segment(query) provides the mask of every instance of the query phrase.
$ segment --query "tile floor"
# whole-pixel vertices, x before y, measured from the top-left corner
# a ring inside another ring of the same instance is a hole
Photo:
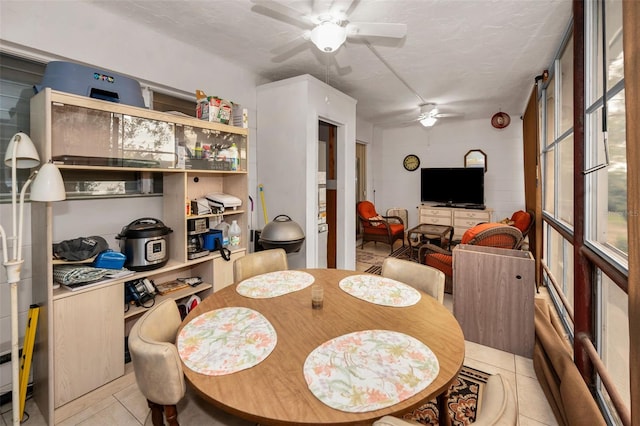
[[[65,411],[61,414],[64,418],[57,424],[63,426],[85,425],[90,426],[129,426],[152,425],[145,399],[137,388],[131,365],[127,364],[125,376],[67,405]],[[546,425],[558,425],[536,377],[531,359],[526,358],[471,342],[466,342],[466,350],[465,365],[493,374],[500,373],[509,381],[517,397],[520,426]],[[188,396],[178,407],[180,425],[187,426],[213,425],[228,426],[248,426],[252,424],[217,410],[188,392]],[[30,417],[23,425],[40,426],[46,424],[34,403],[30,399],[26,404],[26,411]],[[387,256],[389,248],[385,244],[366,243],[365,250]],[[10,426],[12,413],[10,405],[1,407],[0,426]],[[452,310],[451,295],[445,295],[445,305]],[[371,266],[360,262],[355,269],[362,271]]]

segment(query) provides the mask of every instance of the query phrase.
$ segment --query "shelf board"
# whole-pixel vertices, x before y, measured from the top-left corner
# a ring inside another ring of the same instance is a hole
[[[172,292],[165,295],[156,295],[154,305],[163,301],[169,299],[177,300],[213,288],[213,285],[208,283],[202,283],[194,287],[189,287]],[[130,305],[129,310],[124,313],[124,318],[126,319],[142,314],[147,311],[147,308],[140,306]]]

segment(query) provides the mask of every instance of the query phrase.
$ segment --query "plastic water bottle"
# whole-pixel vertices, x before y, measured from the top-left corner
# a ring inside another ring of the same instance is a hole
[[[241,230],[236,220],[233,220],[231,225],[229,229],[229,243],[231,248],[237,248],[240,246]]]
[[[229,156],[229,157],[231,161],[231,170],[234,171],[238,170],[239,166],[239,156],[238,149],[235,143],[231,143],[233,144],[228,148]]]
[[[222,231],[223,241],[223,247],[227,247],[229,244],[229,231],[230,229],[229,224],[224,221],[222,221],[217,225],[214,228]]]

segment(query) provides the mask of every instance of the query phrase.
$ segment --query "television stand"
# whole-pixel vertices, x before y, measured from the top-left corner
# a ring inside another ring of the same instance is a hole
[[[423,204],[419,206],[419,223],[424,224],[445,225],[454,227],[454,231],[453,240],[460,239],[466,230],[481,222],[491,222],[493,218],[493,210],[481,204],[462,204],[453,206],[429,205]]]
[[[444,208],[451,208],[466,209],[485,210],[486,208],[487,207],[483,204],[438,204],[433,206],[433,207]]]
[[[466,209],[485,210],[486,206],[482,204],[470,204],[463,206]]]

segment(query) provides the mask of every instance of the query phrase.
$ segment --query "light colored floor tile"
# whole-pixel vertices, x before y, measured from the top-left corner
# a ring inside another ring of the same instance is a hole
[[[518,421],[518,425],[521,426],[549,426],[546,424],[522,415],[520,415]]]
[[[536,379],[520,375],[516,375],[519,412],[519,414],[547,425],[558,425],[544,393],[539,383]]]
[[[465,340],[466,357],[492,365],[503,369],[515,373],[515,354],[510,353]]]
[[[46,425],[44,418],[35,403],[32,399],[27,399],[25,402],[25,414],[23,418],[24,424],[30,426],[42,426]],[[1,406],[0,426],[11,426],[13,423],[13,412],[11,403]]]
[[[522,375],[532,378],[537,378],[533,365],[533,360],[519,355],[515,355],[515,359],[516,373]]]
[[[115,404],[120,405],[118,401],[112,395],[98,401],[93,405],[69,417],[62,421],[57,423],[57,426],[74,426],[80,424],[86,420],[92,418],[107,408],[111,407]]]
[[[140,423],[144,423],[146,417],[150,410],[146,399],[139,389],[136,383],[114,394],[114,396]]]
[[[181,402],[177,405],[178,415],[178,421],[181,426],[199,426],[203,425],[220,426],[255,426],[255,422],[250,422],[233,416],[222,411],[209,404],[196,395],[188,385],[187,393]],[[149,415],[145,418],[144,426],[151,426],[151,416]]]
[[[94,415],[81,422],[77,423],[77,426],[111,426],[115,425],[122,426],[140,426],[141,424],[124,406],[117,401],[116,401]]]

